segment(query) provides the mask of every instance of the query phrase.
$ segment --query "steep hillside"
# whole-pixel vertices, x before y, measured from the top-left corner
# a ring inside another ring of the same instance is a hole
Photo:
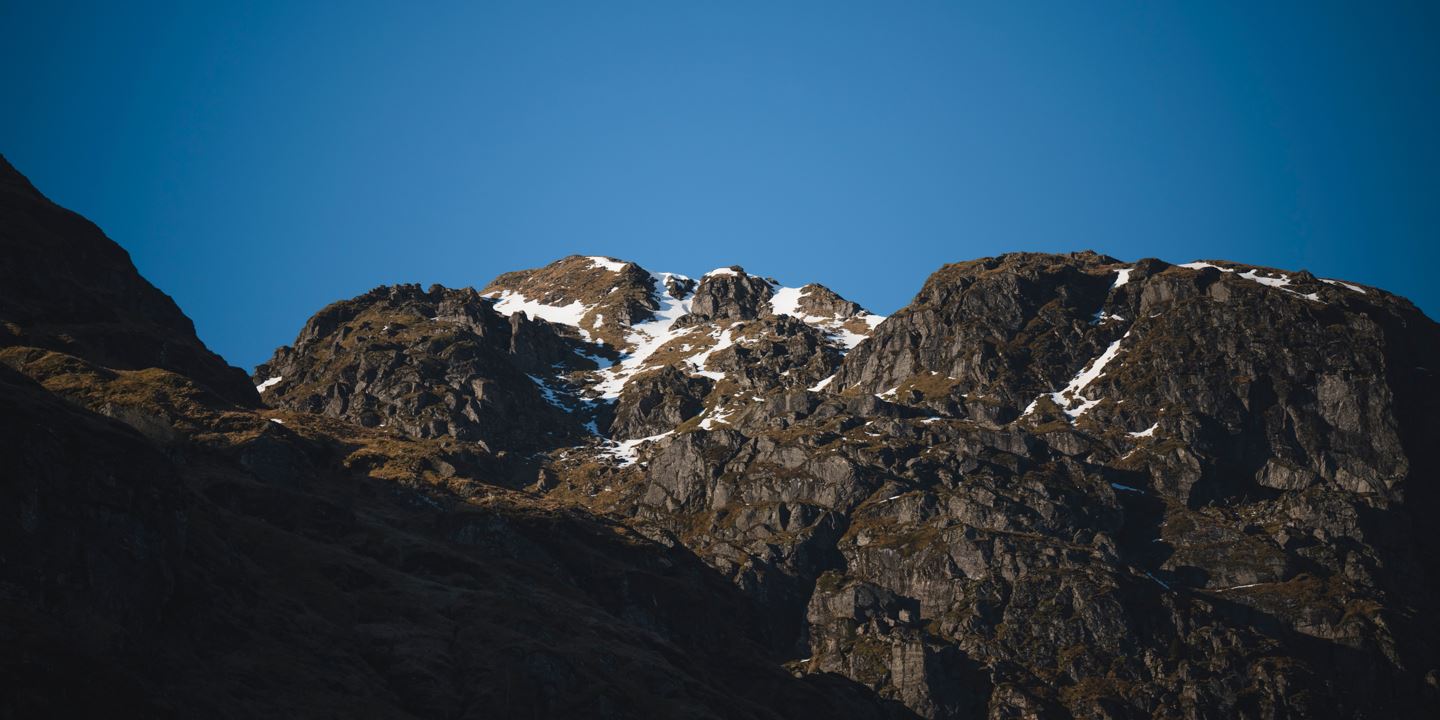
[[[1170,718],[1431,717],[1440,702],[1440,535],[1428,523],[1440,510],[1439,327],[1399,296],[1343,281],[1229,262],[1122,261],[1096,253],[1003,255],[944,266],[891,318],[878,317],[820,285],[785,285],[732,265],[694,279],[607,257],[569,256],[543,268],[505,273],[481,289],[389,286],[323,308],[247,382],[196,339],[189,323],[95,227],[53,206],[13,171],[0,186],[0,237],[12,250],[0,266],[0,451],[15,469],[0,476],[7,518],[0,529],[0,665],[0,716],[287,717]]]
[[[449,436],[464,424],[384,425],[348,405],[333,415],[256,410],[248,383],[235,392],[216,379],[244,375],[219,363],[186,329],[190,323],[125,264],[123,252],[97,233],[38,237],[63,254],[70,241],[96,244],[66,270],[75,279],[106,275],[97,297],[118,287],[117,311],[89,317],[79,302],[51,319],[46,295],[23,283],[0,286],[0,315],[12,338],[0,351],[0,452],[8,461],[0,479],[0,649],[0,717],[365,717],[386,718],[599,717],[894,718],[907,711],[839,675],[796,678],[779,664],[762,618],[740,591],[682,547],[657,543],[581,507],[548,501],[507,486],[526,464],[513,454]],[[446,319],[448,336],[427,347],[446,354],[450,372],[492,372],[507,387],[494,393],[538,423],[549,421],[523,372],[501,349],[563,342],[495,314],[468,294],[401,289],[375,297],[397,321],[413,326],[416,307]],[[361,392],[394,385],[356,383],[373,368],[377,340],[300,347],[326,357],[323,369],[288,386],[300,402],[326,387]],[[24,242],[36,228],[7,218],[6,241]],[[206,362],[170,366],[182,345]],[[123,354],[153,341],[170,352]],[[356,320],[343,305],[332,310],[336,323]],[[427,380],[431,361],[416,357],[418,378]],[[99,268],[78,265],[85,258],[109,263]]]
[[[126,252],[85,219],[50,202],[0,156],[0,287],[0,347],[15,345],[41,347],[81,355],[116,369],[163,368],[187,375],[220,396],[237,403],[254,406],[259,403],[243,372],[231,367],[197,340],[193,325],[171,299],[139,275]]]

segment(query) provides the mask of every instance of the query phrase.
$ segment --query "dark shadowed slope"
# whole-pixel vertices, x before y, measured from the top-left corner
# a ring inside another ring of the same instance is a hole
[[[139,275],[128,254],[88,220],[49,201],[0,156],[0,286],[0,347],[14,345],[42,347],[83,356],[103,365],[118,369],[163,368],[184,374],[230,402],[252,407],[259,403],[243,372],[229,366],[196,337],[193,325],[169,297]]]

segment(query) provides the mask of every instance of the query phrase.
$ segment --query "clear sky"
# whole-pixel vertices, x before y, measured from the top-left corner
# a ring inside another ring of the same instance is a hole
[[[882,314],[903,306],[940,263],[1017,250],[1098,250],[1126,260],[1224,258],[1357,280],[1407,295],[1435,318],[1440,305],[1440,4],[1432,2],[1170,3],[764,2],[326,2],[173,3],[0,0],[0,150],[54,200],[91,218],[131,252],[142,274],[176,298],[210,346],[247,369],[293,338],[306,317],[327,303],[394,281],[479,286],[502,271],[536,266],[570,253],[605,254],[688,275],[733,262],[790,284],[818,281]]]

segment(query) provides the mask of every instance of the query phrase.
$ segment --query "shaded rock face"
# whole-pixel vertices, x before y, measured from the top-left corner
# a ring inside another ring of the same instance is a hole
[[[255,376],[271,405],[344,419],[366,427],[394,427],[419,438],[450,437],[495,448],[531,451],[575,442],[584,431],[580,404],[540,377],[549,377],[556,367],[594,366],[594,362],[576,354],[582,343],[522,314],[504,317],[473,289],[451,290],[436,286],[425,292],[412,284],[377,289],[356,299],[331,305],[307,322],[293,346],[279,349],[271,360],[258,367]]]
[[[499,278],[483,291],[394,286],[325,308],[255,376],[270,409],[247,408],[216,394],[212,367],[179,368],[46,334],[45,295],[2,288],[7,308],[31,308],[0,352],[0,451],[22,468],[0,476],[0,501],[13,510],[0,525],[0,666],[21,690],[0,695],[0,715],[512,717],[1184,717],[1430,717],[1440,702],[1440,534],[1428,527],[1440,508],[1440,388],[1430,367],[1440,352],[1440,328],[1404,300],[1374,288],[1219,261],[1183,265],[1078,254],[1011,254],[941,267],[907,307],[883,321],[815,284],[789,289],[731,268],[696,281],[604,257],[578,256]],[[81,674],[103,691],[104,707],[67,690]],[[161,303],[135,327],[176,327]],[[75,329],[93,326],[84,312],[61,305]]]
[[[665,368],[636,378],[626,386],[617,404],[610,432],[612,437],[622,440],[651,436],[669,431],[698,414],[704,408],[703,401],[714,383],[705,378],[688,376],[673,367]]]
[[[50,202],[4,159],[0,156],[0,288],[0,345],[42,347],[97,358],[107,366],[125,369],[159,367],[186,374],[225,400],[249,407],[260,403],[244,374],[207,349],[195,335],[194,326],[169,297],[140,276],[126,252],[85,219]]]
[[[637,463],[598,479],[559,461],[554,496],[590,503],[686,545],[747,593],[769,619],[772,638],[801,672],[839,673],[926,717],[1019,716],[1313,717],[1423,716],[1436,702],[1436,534],[1423,529],[1437,505],[1435,454],[1423,439],[1436,436],[1440,392],[1425,361],[1440,352],[1440,329],[1405,301],[1378,290],[1280,271],[1218,262],[1175,266],[1154,259],[1130,264],[1092,253],[1008,256],[943,267],[914,300],[850,352],[819,391],[798,388],[716,353],[707,367],[724,370],[708,412],[728,418],[725,426],[687,426],[642,448]],[[592,482],[611,491],[591,496]]]

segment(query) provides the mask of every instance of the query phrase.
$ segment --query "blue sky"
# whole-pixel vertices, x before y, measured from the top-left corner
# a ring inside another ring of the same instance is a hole
[[[1433,317],[1440,311],[1440,42],[1436,3],[1076,3],[846,2],[84,3],[0,2],[0,150],[54,200],[88,216],[131,252],[141,272],[180,303],[210,346],[247,369],[292,339],[305,319],[323,305],[389,282],[471,285],[571,253],[606,254],[689,275],[734,262],[791,284],[819,281],[881,313],[899,308],[940,263],[1018,250],[1098,250],[1126,260],[1224,258],[1358,280],[1409,296]]]

